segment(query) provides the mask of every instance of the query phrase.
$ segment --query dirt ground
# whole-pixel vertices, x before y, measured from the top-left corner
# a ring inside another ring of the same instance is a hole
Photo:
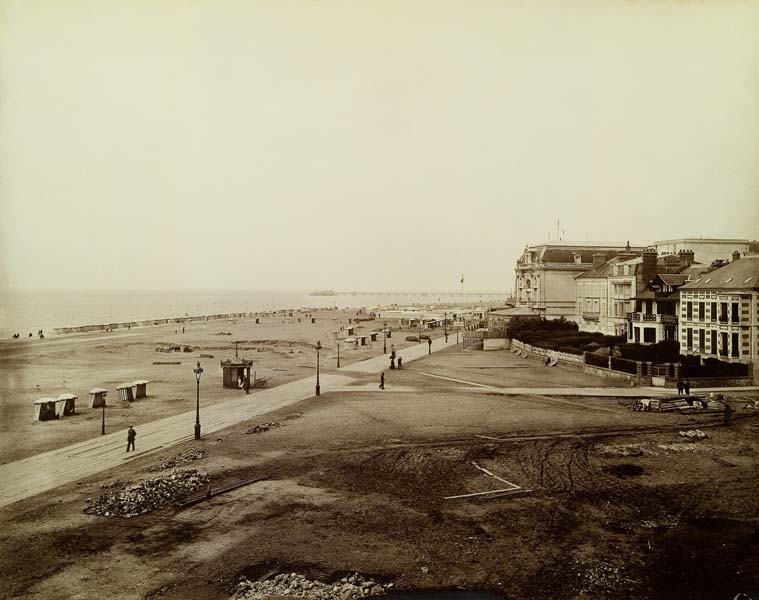
[[[310,399],[259,421],[281,421],[282,425],[262,433],[246,433],[258,422],[244,423],[205,440],[175,447],[163,455],[146,456],[100,475],[6,507],[0,513],[0,587],[2,597],[221,599],[230,597],[240,576],[255,578],[275,572],[298,572],[317,579],[332,580],[354,570],[402,589],[464,588],[496,591],[506,598],[732,598],[741,591],[759,598],[759,496],[756,492],[759,414],[737,410],[733,427],[722,426],[721,415],[684,415],[630,412],[627,398],[470,394],[459,384],[408,371],[389,372],[386,391],[337,392]],[[198,443],[208,451],[208,457],[187,465],[209,472],[217,489],[252,477],[266,478],[183,509],[169,508],[131,519],[111,519],[83,514],[86,499],[104,493],[113,482],[134,482],[156,476],[145,468]],[[580,374],[540,367],[504,352],[464,354],[455,348],[412,363],[414,372],[439,372],[488,385],[549,387]],[[477,469],[473,463],[530,492],[493,498],[444,499],[449,496],[499,489],[506,485]],[[679,430],[699,428],[709,437],[695,442],[685,441]],[[609,385],[584,376],[584,386]]]

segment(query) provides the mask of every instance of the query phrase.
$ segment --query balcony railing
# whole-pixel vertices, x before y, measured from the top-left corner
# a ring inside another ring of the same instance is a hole
[[[675,325],[678,323],[678,319],[676,315],[652,313],[644,313],[637,312],[633,313],[627,313],[628,320],[632,321],[655,322],[671,325]]]
[[[678,321],[678,319],[676,315],[661,314],[662,315],[659,315],[661,323],[666,324],[673,325],[677,325]]]
[[[657,315],[653,313],[643,313],[642,316],[642,321],[652,322],[656,322],[657,320]]]
[[[582,313],[582,317],[584,320],[597,321],[598,321],[600,317],[600,312],[584,311]]]
[[[641,313],[632,312],[628,312],[627,315],[627,319],[633,321],[640,321],[641,319]]]

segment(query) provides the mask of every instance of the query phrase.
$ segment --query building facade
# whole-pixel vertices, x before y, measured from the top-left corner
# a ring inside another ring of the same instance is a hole
[[[660,255],[671,254],[677,255],[681,251],[693,251],[695,261],[708,266],[715,261],[730,261],[735,251],[743,255],[749,252],[749,239],[697,238],[681,238],[654,242],[653,246]]]
[[[515,301],[518,308],[526,308],[536,316],[548,318],[563,318],[578,320],[575,277],[593,268],[593,254],[602,253],[609,259],[625,252],[642,251],[641,247],[632,248],[627,244],[600,243],[596,242],[575,243],[559,241],[540,244],[526,247],[516,263]]]
[[[754,363],[759,355],[759,255],[748,255],[735,260],[728,265],[704,274],[680,287],[679,325],[680,347],[681,353],[722,360],[728,362]]]

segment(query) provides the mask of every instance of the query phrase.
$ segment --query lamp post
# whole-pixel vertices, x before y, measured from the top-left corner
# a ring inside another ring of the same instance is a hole
[[[315,390],[316,396],[320,396],[320,372],[319,361],[320,351],[322,347],[320,341],[317,341],[316,349],[317,353],[317,364],[316,379],[316,383]]]
[[[105,398],[103,398],[102,407],[102,418],[101,431],[101,435],[105,435],[105,409],[106,405],[105,402]]]
[[[194,432],[196,441],[201,439],[201,429],[199,407],[199,386],[203,370],[198,360],[197,367],[193,371],[195,375],[197,385],[196,402],[196,419],[195,428]]]
[[[336,344],[337,350],[337,368],[340,368],[340,345],[339,340]]]
[[[387,322],[384,322],[383,327],[383,353],[387,355],[387,348],[386,344],[387,334]]]
[[[448,332],[447,334],[447,312],[444,312],[444,335],[447,343]]]

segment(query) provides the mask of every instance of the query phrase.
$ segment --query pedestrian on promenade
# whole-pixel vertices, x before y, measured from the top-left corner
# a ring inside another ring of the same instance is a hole
[[[445,341],[447,344],[448,340],[448,333],[446,330],[445,335]]]
[[[379,389],[384,390],[385,388],[385,377],[384,372],[382,372],[380,378],[380,382]]]
[[[682,380],[680,379],[678,379],[677,384],[677,393],[678,395],[682,395],[683,393],[684,385]]]
[[[730,406],[726,403],[725,402],[724,417],[724,425],[729,426],[731,425],[732,417],[732,410]]]
[[[397,367],[400,371],[403,367],[402,366],[402,356],[398,356],[398,365]]]
[[[127,440],[128,442],[126,451],[129,452],[130,450],[135,451],[135,439],[137,434],[132,425],[130,425],[128,429],[127,436]]]
[[[183,335],[185,332],[185,328],[183,325],[182,330]]]
[[[684,387],[685,395],[690,395],[690,382],[686,380],[684,383]]]
[[[428,338],[428,354],[432,355],[431,354],[431,348],[432,342],[431,338]]]

